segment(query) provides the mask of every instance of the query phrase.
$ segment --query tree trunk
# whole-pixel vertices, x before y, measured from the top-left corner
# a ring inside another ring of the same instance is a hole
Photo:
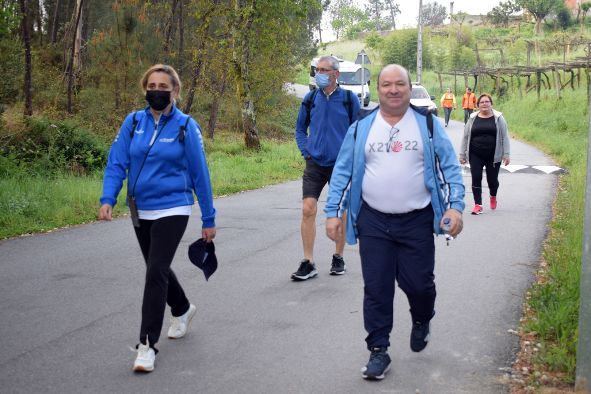
[[[390,9],[392,24],[392,30],[396,30],[395,16],[394,9],[391,5],[390,7]]]
[[[238,15],[238,22],[234,29],[234,40],[233,61],[237,83],[237,94],[241,109],[242,127],[244,134],[246,148],[260,150],[261,146],[256,121],[256,112],[250,86],[250,75],[249,71],[251,51],[250,46],[250,34],[254,20],[256,0],[235,0],[235,8]]]
[[[25,51],[25,60],[24,81],[23,89],[24,91],[25,101],[24,116],[31,116],[33,111],[32,108],[32,68],[31,45],[31,39],[29,27],[29,15],[28,0],[19,0],[21,10],[22,18],[21,22],[23,43]]]
[[[183,112],[188,114],[190,112],[195,92],[196,91],[197,81],[200,75],[203,62],[202,61],[203,57],[201,56],[204,50],[205,46],[205,37],[202,37],[202,39],[197,50],[197,58],[195,62],[193,69],[190,87],[187,94],[187,98]]]
[[[66,70],[67,80],[67,112],[72,115],[72,98],[74,85],[75,73],[75,58],[79,56],[79,39],[78,35],[79,31],[79,25],[81,17],[82,8],[83,0],[77,0],[77,4],[75,8],[75,23],[72,30],[73,35],[73,39],[71,47],[71,51]],[[78,50],[78,53],[75,52]]]
[[[542,19],[536,17],[535,20],[535,32],[537,36],[541,35],[541,25]]]
[[[32,2],[34,8],[35,24],[37,28],[36,30],[38,35],[39,45],[42,46],[43,42],[43,33],[42,18],[41,5],[39,0],[34,0],[33,4]]]
[[[227,74],[227,70],[228,69],[224,68],[221,81],[220,80],[219,91],[214,96],[211,106],[210,111],[210,115],[208,123],[208,135],[211,140],[215,139],[214,138],[215,131],[219,109],[220,100],[223,95],[225,91],[226,82]]]
[[[82,25],[82,6],[83,0],[77,0],[76,9],[75,39],[74,42],[74,49],[73,56],[74,54],[73,65],[73,69],[75,74],[79,73],[81,66],[81,47]]]
[[[55,5],[54,9],[53,20],[51,28],[51,43],[55,45],[57,38],[58,22],[59,8],[60,4],[60,0],[55,0]]]
[[[182,73],[184,69],[184,16],[183,18],[184,12],[184,0],[180,0],[179,11],[178,22],[179,36],[178,59],[179,69]]]
[[[167,55],[169,54],[173,32],[173,28],[178,0],[172,0],[171,12],[168,23],[167,22],[166,29],[165,40],[163,48],[164,53]]]
[[[203,53],[205,49],[207,41],[211,39],[210,24],[211,26],[211,19],[214,13],[219,0],[215,0],[212,7],[203,15],[201,25],[198,31],[201,38],[197,51],[192,74],[190,87],[188,92],[185,106],[183,111],[186,113],[190,112],[193,100],[197,85],[197,81],[200,75],[203,64]]]

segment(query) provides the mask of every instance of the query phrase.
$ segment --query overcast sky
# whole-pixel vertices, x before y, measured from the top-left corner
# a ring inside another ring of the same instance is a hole
[[[493,8],[499,4],[502,0],[454,0],[454,14],[461,11],[473,15],[486,14]],[[397,28],[416,27],[418,14],[419,4],[419,0],[396,0],[400,7],[401,13],[396,18]],[[327,30],[322,34],[325,41],[335,39],[330,31],[330,24],[328,18],[323,22],[323,28]],[[450,0],[445,1],[423,0],[423,5],[436,2],[444,6],[449,14]],[[365,7],[366,1],[362,0],[355,0],[354,3],[361,8]]]

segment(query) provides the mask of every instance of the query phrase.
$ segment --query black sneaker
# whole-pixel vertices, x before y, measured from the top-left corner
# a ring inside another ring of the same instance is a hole
[[[332,263],[330,271],[330,275],[342,275],[344,274],[346,270],[346,266],[343,257],[339,255],[335,254],[334,254],[332,258]]]
[[[291,275],[291,279],[298,281],[303,281],[315,277],[318,273],[317,269],[316,269],[315,265],[308,260],[304,258],[300,263],[298,270]]]
[[[423,323],[416,321],[418,322],[413,323],[410,339],[410,344],[411,350],[415,352],[419,352],[423,350],[427,345],[429,340],[430,332],[430,323]]]
[[[366,366],[361,369],[363,379],[380,380],[384,378],[390,367],[391,360],[386,347],[376,347],[370,349],[371,352],[369,360]]]

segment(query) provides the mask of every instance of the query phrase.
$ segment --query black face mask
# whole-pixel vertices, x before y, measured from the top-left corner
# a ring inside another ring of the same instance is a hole
[[[151,108],[157,111],[161,111],[165,109],[169,105],[171,101],[171,91],[153,90],[147,90],[146,93],[146,100]]]

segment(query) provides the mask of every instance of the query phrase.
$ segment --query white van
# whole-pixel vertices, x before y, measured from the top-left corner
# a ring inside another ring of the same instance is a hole
[[[369,70],[365,67],[364,83],[362,86],[362,69],[361,65],[350,62],[333,55],[340,63],[339,70],[340,74],[338,80],[339,85],[343,88],[351,91],[356,94],[360,102],[364,106],[368,106],[370,101],[370,92],[369,88],[370,82],[370,75]],[[319,58],[314,58],[310,64],[310,68],[309,89],[313,90],[317,88],[315,81],[316,67]],[[363,98],[362,95],[362,89],[363,91]]]

